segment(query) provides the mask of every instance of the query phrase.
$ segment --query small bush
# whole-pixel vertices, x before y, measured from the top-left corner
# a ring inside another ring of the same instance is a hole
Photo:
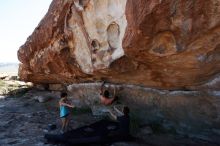
[[[0,80],[0,88],[5,86],[6,85],[4,81],[2,80]]]

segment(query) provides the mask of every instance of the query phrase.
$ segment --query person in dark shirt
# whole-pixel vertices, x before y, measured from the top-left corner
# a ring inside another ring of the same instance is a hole
[[[118,132],[124,135],[128,135],[130,131],[129,129],[130,125],[129,109],[128,107],[127,107],[128,106],[124,107],[123,112],[124,115],[119,117],[117,117],[117,120],[119,124],[119,128]]]
[[[111,116],[118,122],[118,126],[117,130],[112,133],[111,135],[126,136],[128,136],[130,131],[129,128],[130,130],[130,120],[129,113],[130,111],[128,107],[126,105],[123,109],[123,113],[122,116],[120,116],[116,117],[113,113],[110,112]]]

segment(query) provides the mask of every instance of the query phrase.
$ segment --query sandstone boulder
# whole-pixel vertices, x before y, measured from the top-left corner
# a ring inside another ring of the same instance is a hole
[[[22,80],[29,81],[36,83],[67,84],[101,80],[105,80],[117,83],[124,83],[135,84],[158,88],[169,89],[194,89],[208,82],[218,75],[220,70],[220,1],[212,0],[202,0],[198,1],[184,0],[80,0],[54,0],[45,16],[28,39],[25,44],[21,46],[18,52],[18,57],[21,63],[19,69],[19,75]]]
[[[65,89],[63,85],[61,84],[49,84],[49,90],[54,91],[63,91]]]
[[[48,89],[48,86],[44,84],[34,84],[34,87],[38,90],[39,90],[43,91]]]

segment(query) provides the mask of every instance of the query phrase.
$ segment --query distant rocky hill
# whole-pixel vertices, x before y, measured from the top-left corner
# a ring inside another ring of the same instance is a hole
[[[15,66],[18,66],[18,63],[9,63],[5,62],[7,63],[3,62],[4,63],[0,62],[0,67]]]
[[[17,73],[18,71],[18,63],[0,63],[0,73]]]

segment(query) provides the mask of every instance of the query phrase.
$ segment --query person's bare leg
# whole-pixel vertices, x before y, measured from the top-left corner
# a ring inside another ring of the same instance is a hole
[[[68,131],[68,127],[70,118],[69,116],[66,117],[65,126],[65,131]]]
[[[61,129],[63,133],[65,129],[66,118],[61,118],[62,122],[62,128]]]

